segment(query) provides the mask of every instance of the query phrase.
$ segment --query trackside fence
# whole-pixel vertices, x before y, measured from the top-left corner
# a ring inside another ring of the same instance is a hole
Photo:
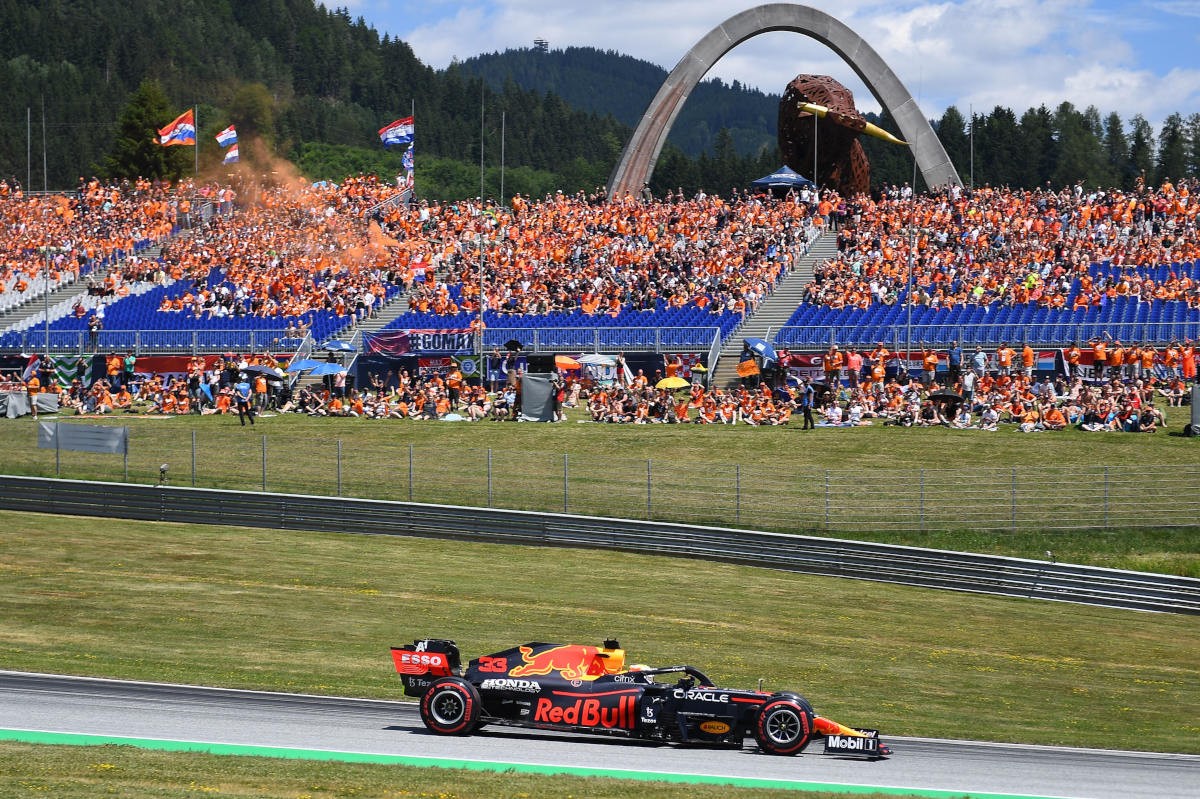
[[[844,540],[778,534],[735,529],[545,513],[327,497],[61,480],[0,475],[0,507],[29,512],[371,534],[406,535],[487,542],[614,550],[705,559],[799,572],[999,595],[1073,602],[1127,609],[1200,614],[1200,580],[1137,572]]]
[[[373,440],[370,445],[279,433],[263,436],[237,426],[196,433],[148,421],[133,434],[126,478],[120,459],[75,452],[58,452],[37,449],[31,426],[0,426],[0,442],[5,472],[33,475],[157,484],[163,464],[168,485],[355,497],[743,527],[783,532],[850,533],[858,531],[1030,531],[1194,527],[1200,514],[1200,466],[1025,466],[993,469],[823,470],[745,466],[732,463],[620,458],[609,455],[416,446],[390,436]]]

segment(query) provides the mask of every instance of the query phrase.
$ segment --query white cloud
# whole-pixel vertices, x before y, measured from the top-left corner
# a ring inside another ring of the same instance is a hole
[[[984,112],[999,103],[1019,112],[1042,103],[1052,106],[1064,101],[1158,119],[1175,110],[1189,111],[1200,105],[1200,72],[1182,64],[1161,74],[1142,66],[1124,35],[1130,30],[1118,18],[1091,0],[968,0],[927,3],[852,0],[841,3],[816,3],[860,33],[878,51],[932,117],[951,104]],[[440,20],[409,30],[390,30],[408,40],[421,59],[437,68],[481,52],[529,46],[534,38],[548,38],[552,47],[583,46],[612,49],[671,68],[690,46],[731,14],[727,0],[666,0],[654,2],[556,0],[492,0],[464,4]],[[861,108],[877,111],[878,105],[841,59],[811,39],[787,33],[770,33],[751,39],[722,58],[710,74],[777,93],[798,73],[832,74],[852,89]],[[1200,0],[1163,1],[1155,4],[1179,16],[1200,13]]]

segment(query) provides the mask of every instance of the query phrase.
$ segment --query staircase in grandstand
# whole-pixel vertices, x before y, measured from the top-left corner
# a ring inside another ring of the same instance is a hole
[[[738,378],[736,371],[745,338],[752,337],[765,338],[770,330],[785,324],[801,303],[806,286],[812,279],[815,265],[836,255],[837,249],[837,235],[832,232],[826,232],[810,248],[808,253],[799,259],[793,271],[784,277],[774,290],[724,343],[711,382],[712,386],[722,388],[736,383]]]
[[[90,285],[101,285],[111,270],[121,270],[126,257],[107,266],[97,268],[89,276],[71,283],[62,284],[50,292],[48,297],[39,297],[37,301],[27,302],[0,315],[0,332],[17,332],[39,328],[46,320],[45,306],[49,306],[49,317],[52,322],[69,314],[80,304],[89,311],[100,305],[104,298],[89,294]],[[152,244],[137,252],[136,256],[143,260],[154,261],[162,250],[161,244]],[[130,287],[130,295],[135,296],[148,290],[153,284],[144,283]]]
[[[408,292],[402,291],[395,294],[378,306],[377,314],[373,317],[361,320],[342,331],[338,335],[317,346],[309,357],[321,360],[328,354],[321,348],[334,341],[343,341],[352,345],[357,352],[353,355],[343,358],[342,362],[349,368],[364,350],[364,336],[379,332],[400,313],[407,310]],[[293,384],[293,391],[299,391],[302,387],[322,385],[325,378],[311,376],[304,374]]]

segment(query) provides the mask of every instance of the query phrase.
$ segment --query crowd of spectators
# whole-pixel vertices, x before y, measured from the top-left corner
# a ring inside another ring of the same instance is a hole
[[[1193,278],[1171,271],[1165,279],[1155,280],[1145,274],[1145,267],[1193,261],[1200,256],[1200,230],[1197,226],[1199,180],[1190,178],[1152,188],[1139,183],[1134,191],[1086,189],[1081,184],[1055,191],[1049,188],[1026,190],[986,187],[969,192],[959,186],[914,196],[909,186],[891,187],[876,197],[859,196],[849,200],[845,223],[838,232],[838,256],[817,267],[812,281],[806,288],[805,302],[837,308],[861,308],[905,302],[912,257],[912,303],[946,310],[962,305],[1033,304],[1044,308],[1087,309],[1119,296],[1135,297],[1147,302],[1181,301],[1200,309],[1200,286]],[[1089,265],[1108,262],[1113,271],[1099,277],[1089,274]]]
[[[179,224],[180,214],[188,214],[196,186],[188,179],[176,185],[142,180],[103,183],[98,179],[82,180],[75,194],[27,195],[17,181],[0,181],[0,305],[40,296],[45,284],[45,257],[40,248],[52,248],[49,273],[50,287],[77,281],[86,264],[112,258],[117,252],[132,253],[138,241],[162,241]],[[107,286],[92,282],[88,289],[97,295],[106,289],[115,296],[121,276],[115,276]]]
[[[299,317],[314,309],[362,319],[375,313],[389,286],[411,280],[394,255],[400,243],[382,233],[378,223],[366,218],[368,211],[394,196],[395,188],[370,176],[358,176],[336,184],[287,183],[256,189],[254,201],[241,204],[237,213],[215,217],[203,230],[171,247],[160,260],[169,279],[187,281],[185,292],[161,299],[159,312],[190,315],[201,322],[231,316],[290,317],[296,326]]]

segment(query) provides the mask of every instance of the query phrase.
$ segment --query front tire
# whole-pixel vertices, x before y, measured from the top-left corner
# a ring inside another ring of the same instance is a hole
[[[813,735],[813,714],[809,709],[791,698],[779,698],[768,702],[760,711],[754,726],[754,736],[760,749],[768,754],[781,755],[791,755],[799,753],[807,746]]]
[[[436,734],[464,736],[470,734],[478,728],[481,711],[481,698],[476,688],[471,684],[459,678],[448,677],[435,681],[426,692],[420,701],[420,714],[423,722],[428,729]]]

